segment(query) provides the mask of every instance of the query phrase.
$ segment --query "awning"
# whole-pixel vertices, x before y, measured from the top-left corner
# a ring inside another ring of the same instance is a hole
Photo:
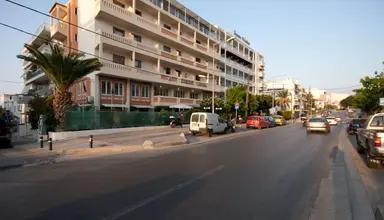
[[[156,107],[144,105],[132,105],[132,107],[139,108],[148,108],[152,109]]]
[[[174,105],[170,106],[170,108],[179,109],[192,109],[193,107],[189,105],[181,104],[177,104],[179,105]]]

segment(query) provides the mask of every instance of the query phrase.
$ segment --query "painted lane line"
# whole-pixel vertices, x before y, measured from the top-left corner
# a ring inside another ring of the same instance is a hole
[[[115,220],[124,216],[150,203],[162,198],[169,194],[170,194],[187,186],[202,179],[212,175],[217,172],[223,169],[225,165],[221,165],[217,167],[198,176],[188,181],[181,183],[170,188],[160,193],[146,199],[138,203],[124,209],[107,217],[103,218],[103,220]]]

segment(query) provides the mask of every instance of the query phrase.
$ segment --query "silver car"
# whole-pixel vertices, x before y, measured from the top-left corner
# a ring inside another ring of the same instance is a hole
[[[320,117],[322,118],[310,118],[307,122],[306,126],[307,128],[307,132],[309,133],[313,131],[321,131],[327,133],[329,133],[331,129],[330,130],[330,125],[326,118]]]

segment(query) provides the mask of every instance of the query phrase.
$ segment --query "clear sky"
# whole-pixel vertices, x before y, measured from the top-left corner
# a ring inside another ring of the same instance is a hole
[[[208,21],[230,31],[236,30],[239,34],[249,39],[253,48],[260,52],[265,57],[266,67],[266,79],[284,74],[297,79],[301,82],[302,86],[322,89],[341,88],[358,85],[361,77],[372,75],[375,70],[383,70],[384,52],[384,0],[237,0],[181,0],[180,2]],[[0,80],[22,82],[21,76],[21,63],[15,56],[21,52],[23,43],[28,41],[30,37],[22,33],[0,26],[0,59],[1,65]],[[0,0],[0,22],[16,26],[30,32],[34,32],[43,21],[49,21],[46,17]],[[46,12],[53,6],[54,0],[13,0]],[[17,93],[21,91],[22,84],[0,82],[0,93]],[[334,92],[350,92],[351,88],[330,91]],[[59,4],[67,2],[59,0]]]

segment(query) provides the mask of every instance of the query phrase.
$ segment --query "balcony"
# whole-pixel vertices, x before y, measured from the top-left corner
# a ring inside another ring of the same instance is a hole
[[[127,24],[132,25],[136,28],[141,28],[168,39],[194,50],[204,54],[208,56],[212,56],[212,53],[207,53],[208,49],[201,48],[199,49],[195,46],[195,42],[191,39],[181,36],[176,33],[158,25],[158,20],[151,20],[137,15],[126,9],[116,5],[110,0],[95,0],[95,14],[96,18],[100,18],[105,19],[109,21],[113,19],[118,23],[123,23]]]
[[[199,105],[201,101],[202,100],[196,99],[180,98],[165,96],[154,96],[153,101],[153,105],[156,106],[166,106],[178,104],[195,105]]]
[[[206,46],[200,45],[202,44],[196,44],[196,48],[204,52],[207,52],[208,51]]]
[[[195,89],[199,88],[204,90],[210,90],[208,84],[203,82],[197,81],[190,79],[173,76],[160,73],[155,69],[139,69],[131,67],[126,65],[122,65],[110,62],[102,61],[103,65],[100,72],[113,76],[123,78],[127,78],[136,79],[142,81],[150,82],[154,83],[167,84],[177,86],[181,86],[190,88]]]
[[[24,84],[28,84],[38,79],[40,79],[40,78],[45,76],[45,73],[41,70],[39,69],[33,72],[28,72],[25,76],[25,80]]]
[[[60,22],[58,22],[56,23],[51,25],[50,29],[51,35],[51,37],[60,41],[64,41],[67,37],[68,29],[68,24]]]

